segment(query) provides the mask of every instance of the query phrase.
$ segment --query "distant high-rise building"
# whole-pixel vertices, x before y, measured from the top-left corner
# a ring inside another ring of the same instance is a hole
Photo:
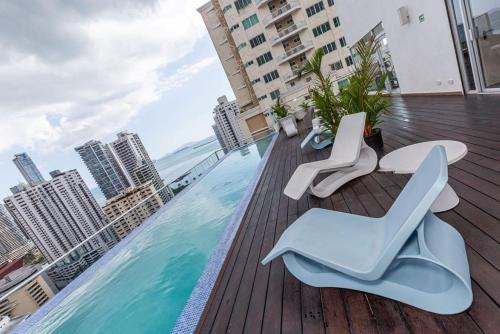
[[[122,194],[108,201],[103,209],[109,221],[119,220],[112,225],[121,240],[128,235],[131,231],[141,224],[163,206],[163,202],[161,198],[154,187],[150,180],[149,182],[138,187],[129,188]]]
[[[37,167],[27,153],[20,153],[15,155],[13,161],[16,166],[30,186],[33,186],[44,182],[44,179]]]
[[[32,243],[27,240],[8,212],[2,204],[0,204],[0,263],[9,260],[20,258],[26,254],[33,247]]]
[[[225,95],[218,98],[218,105],[214,108],[213,117],[220,136],[223,142],[222,146],[229,149],[232,149],[243,144],[244,139],[244,135],[239,123],[238,118],[240,111],[237,101],[230,101],[230,103]]]
[[[118,138],[110,144],[113,152],[128,178],[131,180],[131,185],[137,187],[149,181],[151,181],[157,191],[160,191],[160,195],[164,203],[171,199],[173,197],[173,193],[169,187],[165,187],[162,191],[159,190],[165,186],[163,181],[158,173],[143,144],[138,135],[134,133],[121,132],[117,134]]]
[[[130,186],[130,184],[118,162],[109,146],[99,141],[93,140],[75,148],[75,150],[81,157],[106,199],[110,199],[117,196],[122,193],[123,190]]]
[[[216,137],[219,144],[223,149],[226,154],[228,151],[226,147],[225,148],[225,144],[221,134],[218,128],[217,124],[213,124],[212,127]]]
[[[48,261],[52,262],[105,226],[106,220],[103,212],[80,175],[75,169],[65,172],[59,173],[51,180],[24,190],[4,199],[6,207],[27,236],[32,240]],[[116,242],[115,235],[107,231],[81,246],[78,252],[85,253],[98,250],[103,252]]]

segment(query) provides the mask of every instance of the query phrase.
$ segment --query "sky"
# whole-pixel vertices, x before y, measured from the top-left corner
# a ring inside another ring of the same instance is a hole
[[[0,2],[0,198],[10,195],[9,188],[23,180],[12,161],[14,153],[27,152],[48,180],[50,171],[77,169],[91,188],[97,186],[73,148],[91,139],[108,142],[114,139],[117,132],[124,130],[138,133],[152,158],[157,159],[188,142],[202,139],[212,135],[212,111],[218,96],[234,97],[200,15],[196,10],[206,0],[89,0],[85,1],[45,0],[6,0]]]

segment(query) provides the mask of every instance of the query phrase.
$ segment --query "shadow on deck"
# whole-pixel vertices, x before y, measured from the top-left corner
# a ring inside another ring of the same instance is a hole
[[[299,124],[299,136],[288,139],[281,133],[248,208],[197,329],[201,333],[247,332],[252,333],[413,333],[499,333],[500,329],[500,96],[470,96],[466,97],[430,97],[394,98],[392,102],[392,115],[382,124],[385,147],[382,155],[403,146],[422,141],[441,139],[451,139],[464,142],[470,150],[466,157],[449,167],[449,182],[459,195],[461,203],[452,210],[438,215],[455,227],[465,238],[473,285],[474,301],[469,310],[458,315],[442,316],[423,311],[407,305],[374,295],[343,289],[310,287],[297,280],[285,268],[281,259],[273,262],[263,267],[260,262],[289,224],[311,207],[319,207],[375,217],[383,216],[408,180],[408,176],[377,172],[357,179],[347,184],[329,198],[319,199],[306,194],[297,202],[283,195],[283,189],[298,164],[328,157],[330,148],[318,152],[309,147],[301,151],[300,143],[311,125],[310,117]]]

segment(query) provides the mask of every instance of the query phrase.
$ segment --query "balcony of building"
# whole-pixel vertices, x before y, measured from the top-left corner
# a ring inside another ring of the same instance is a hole
[[[293,22],[277,31],[279,32],[271,38],[271,45],[274,46],[292,36],[293,35],[298,33],[306,29],[307,29],[307,25],[305,21],[300,21],[296,23]]]
[[[307,60],[304,54],[301,55],[289,61],[291,71],[283,76],[285,83],[287,83],[297,78],[298,78],[300,70],[302,69]]]
[[[308,51],[314,48],[312,41],[301,42],[299,39],[299,42],[294,45],[289,47],[285,47],[285,52],[277,57],[277,61],[279,65],[284,63],[300,55],[304,54]]]
[[[267,16],[263,19],[263,23],[266,28],[268,27],[272,24],[282,19],[288,15],[298,10],[303,7],[299,1],[290,1],[279,8],[274,10]]]
[[[197,333],[224,333],[232,331],[250,333],[457,333],[497,333],[500,326],[500,245],[500,144],[498,110],[499,96],[470,95],[466,97],[458,96],[392,98],[391,115],[385,117],[381,126],[385,145],[381,156],[403,146],[423,141],[444,139],[457,140],[466,144],[469,152],[463,159],[449,166],[449,183],[457,192],[461,202],[453,209],[437,215],[457,230],[464,238],[470,269],[474,302],[466,311],[453,315],[440,315],[422,310],[397,301],[372,294],[347,289],[314,287],[301,282],[288,271],[280,258],[265,266],[260,263],[273,247],[287,227],[311,208],[321,208],[374,217],[382,217],[391,206],[407,182],[410,176],[376,171],[345,184],[331,196],[321,199],[306,193],[300,200],[295,201],[282,194],[286,184],[299,164],[328,158],[331,152],[330,148],[317,151],[308,146],[302,150],[299,145],[311,129],[311,116],[298,123],[299,135],[288,139],[283,131],[278,138],[220,272],[197,328]]]

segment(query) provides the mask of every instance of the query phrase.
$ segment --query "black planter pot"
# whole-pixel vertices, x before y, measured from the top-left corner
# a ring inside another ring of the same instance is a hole
[[[375,128],[374,130],[373,128],[373,133],[369,135],[364,137],[365,143],[369,146],[376,150],[382,150],[384,145],[383,142],[382,133],[381,129],[377,128]]]

